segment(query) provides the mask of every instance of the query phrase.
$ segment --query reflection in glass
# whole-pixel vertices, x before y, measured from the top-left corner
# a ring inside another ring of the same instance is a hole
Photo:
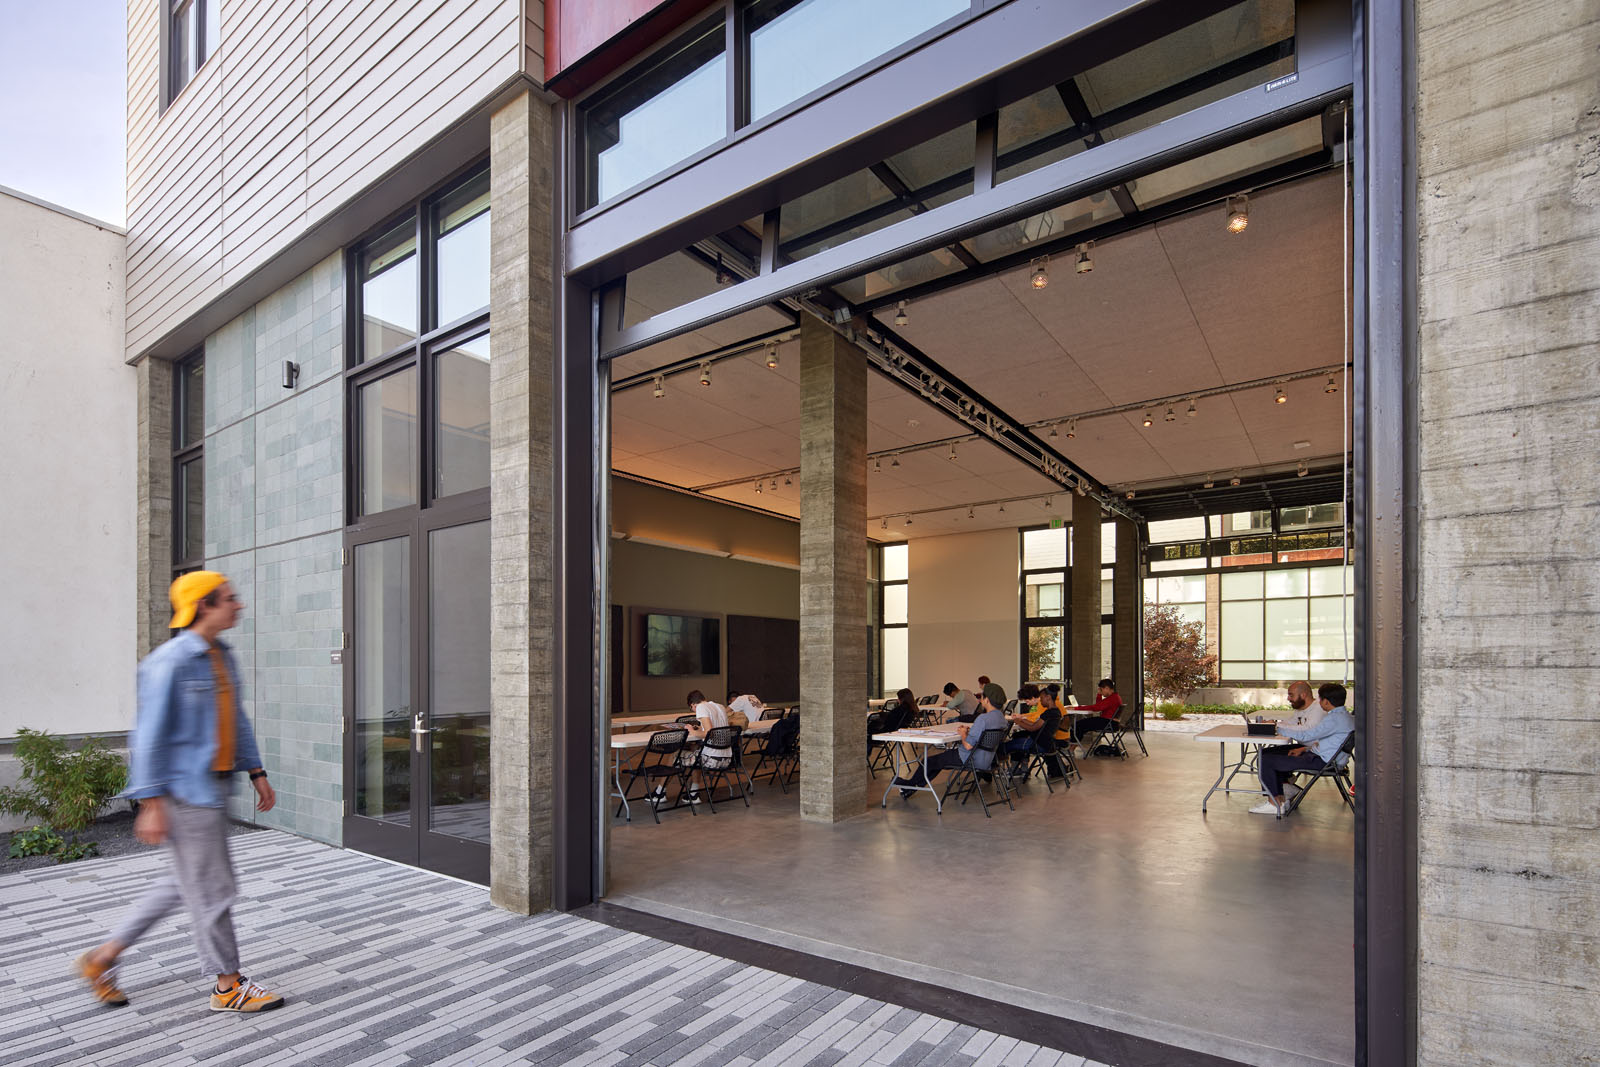
[[[407,539],[403,537],[356,546],[353,551],[354,584],[355,768],[354,812],[358,815],[404,824],[410,823],[412,722],[410,686],[410,582]]]
[[[429,828],[438,833],[489,843],[490,724],[490,611],[489,522],[482,521],[434,531],[429,535],[428,621],[429,645],[429,713],[431,765]]]
[[[204,529],[204,492],[203,455],[183,463],[180,468],[177,489],[180,501],[179,516],[179,552],[177,558],[183,561],[196,561],[205,557]]]
[[[357,394],[360,423],[360,488],[359,511],[365,515],[417,503],[417,372],[414,366],[362,386]]]
[[[913,216],[895,195],[869,168],[846,176],[783,205],[780,211],[779,254],[784,261],[803,258]]]
[[[490,304],[489,285],[490,200],[489,175],[485,172],[443,198],[437,207],[436,228],[437,311],[435,325],[449,324],[480,310]]]
[[[727,118],[723,19],[719,16],[641,75],[583,109],[589,179],[586,185],[587,204],[592,206],[626,190],[727,135]]]
[[[178,432],[177,448],[183,448],[200,442],[204,435],[204,359],[196,358],[179,364],[177,369],[178,379],[178,416],[176,420]]]
[[[435,493],[440,497],[488,486],[489,480],[489,336],[484,334],[440,353],[435,358],[437,396],[435,419]]]
[[[751,119],[758,119],[851,71],[943,21],[970,10],[970,0],[880,0],[866,5],[856,0],[762,0],[749,8],[745,24],[749,27]]]
[[[1063,668],[1066,643],[1066,628],[1062,626],[1029,626],[1027,632],[1027,682],[1066,682],[1066,676]]]
[[[1113,626],[1109,622],[1102,625],[1101,663],[1100,667],[1101,677],[1110,677],[1114,678],[1112,662],[1113,658]]]
[[[1026,575],[1024,590],[1024,616],[1030,618],[1055,618],[1064,616],[1064,571]]]
[[[176,95],[191,80],[197,69],[199,48],[198,31],[198,4],[190,3],[181,6],[172,13],[171,20],[171,36],[169,60],[172,80],[172,96]]]
[[[1140,178],[1137,183],[1129,183],[1129,188],[1139,208],[1143,210],[1222,183],[1243,179],[1262,170],[1320,153],[1325,150],[1320,115],[1315,117],[1271,131]]]
[[[883,692],[894,692],[909,686],[909,663],[908,642],[909,628],[896,627],[883,630]]]
[[[361,360],[370,360],[416,337],[418,330],[418,285],[415,225],[409,218],[373,242],[363,251],[361,259],[363,326]]]

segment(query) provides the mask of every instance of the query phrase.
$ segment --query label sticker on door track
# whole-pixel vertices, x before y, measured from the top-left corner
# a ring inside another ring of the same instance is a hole
[[[1280,88],[1294,84],[1298,79],[1298,72],[1295,72],[1269,82],[1265,85],[1265,92],[1271,92]]]

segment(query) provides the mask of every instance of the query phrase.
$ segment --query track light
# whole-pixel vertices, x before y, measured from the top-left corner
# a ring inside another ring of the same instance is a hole
[[[1209,473],[1203,483],[1203,488],[1208,490],[1214,488],[1215,481]]]
[[[912,517],[908,514],[905,519],[904,525],[908,527],[913,524]]]
[[[1076,438],[1077,423],[1077,419],[1075,418],[1068,422],[1065,437],[1070,440]]]
[[[969,519],[974,519],[975,515],[974,508],[969,506],[969,509],[967,517]]]
[[[1125,492],[1125,499],[1129,500],[1133,500],[1135,497],[1135,490],[1130,489]]]
[[[1329,375],[1323,391],[1326,394],[1333,394],[1338,392],[1338,386],[1333,375]]]
[[[897,455],[892,457],[891,468],[898,468],[900,465],[899,460]]]
[[[1191,398],[1186,411],[1186,417],[1193,418],[1197,416],[1197,409],[1195,401]]]
[[[776,478],[772,478],[770,485],[770,490],[775,492],[778,488]]]
[[[904,327],[908,325],[909,320],[907,314],[907,301],[901,299],[897,304],[897,310],[893,322],[896,327]]]
[[[734,278],[730,271],[728,271],[723,262],[722,254],[718,252],[715,281],[718,286],[725,286],[733,283]]]
[[[1057,427],[1053,425],[1050,430],[1047,436],[1050,438],[1055,438],[1058,436],[1058,432]]]
[[[1176,421],[1177,416],[1176,415],[1173,407],[1169,405],[1164,415],[1164,421],[1170,423]]]
[[[1090,272],[1095,268],[1090,251],[1094,245],[1093,241],[1078,244],[1076,252],[1075,271],[1079,274],[1085,274]]]
[[[660,399],[665,396],[665,385],[664,387],[665,376],[658,374],[654,379],[653,398]]]
[[[700,364],[700,371],[699,384],[705,387],[711,386],[711,365],[710,361],[705,361]]]
[[[1152,412],[1146,411],[1143,416],[1142,425],[1147,428],[1151,427],[1153,424],[1153,417]]]
[[[1001,502],[999,506],[998,513],[1001,514],[1005,514],[1005,510],[1006,511],[1004,502]]]
[[[1031,284],[1034,289],[1041,290],[1047,287],[1049,283],[1048,268],[1049,256],[1045,255],[1032,260],[1030,265],[1032,269]]]
[[[874,459],[872,470],[873,473],[880,473],[882,469],[880,459]]]
[[[1248,196],[1244,194],[1228,197],[1227,202],[1226,228],[1228,232],[1236,234],[1244,231],[1248,225]]]
[[[1241,478],[1237,474],[1231,477],[1229,482],[1230,486],[1236,487],[1241,484]]]
[[[1088,484],[1085,479],[1079,478],[1074,489],[1079,497],[1087,497],[1088,488]]]
[[[954,462],[958,457],[955,443],[952,442],[947,457],[948,460]]]
[[[784,480],[784,486],[792,486],[792,482],[791,478],[786,476]]]
[[[763,487],[762,482],[758,479],[754,485],[754,492],[759,495],[763,492]]]
[[[779,365],[778,345],[776,341],[767,343],[765,364],[768,369],[776,369]]]
[[[1274,402],[1281,405],[1287,403],[1288,399],[1284,391],[1281,386],[1275,386]]]
[[[1296,473],[1298,477],[1306,477],[1309,473],[1307,464],[1303,461],[1298,464]]]
[[[887,530],[888,526],[886,516],[882,521],[880,525],[880,530]]]
[[[1044,509],[1051,509],[1053,505],[1052,504],[1052,499],[1049,497],[1045,497],[1043,504]]]

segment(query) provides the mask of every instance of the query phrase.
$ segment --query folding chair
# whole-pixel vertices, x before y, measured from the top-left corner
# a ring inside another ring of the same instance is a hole
[[[627,785],[623,790],[624,798],[630,793],[636,781],[641,777],[645,778],[647,789],[645,797],[651,807],[655,822],[659,824],[659,811],[665,796],[665,779],[677,779],[680,801],[686,785],[686,772],[690,765],[680,765],[679,757],[686,750],[688,734],[682,727],[654,732],[641,755],[640,762],[633,768]],[[653,763],[648,759],[652,754],[658,758]],[[616,814],[622,814],[623,808],[620,803]],[[691,815],[696,814],[691,804]]]
[[[798,715],[787,716],[784,723],[774,726],[750,775],[752,782],[763,774],[763,766],[772,765],[767,772],[768,781],[775,781],[786,794],[789,777],[797,770],[799,754]],[[788,719],[794,719],[792,732],[788,727]]]
[[[748,809],[748,782],[743,773],[740,737],[742,730],[737,726],[715,727],[707,733],[702,743],[694,765],[691,769],[699,771],[709,809],[714,814],[716,810],[713,801],[715,789],[719,783],[727,783],[730,801],[734,794],[730,777],[741,785],[740,793]],[[711,766],[706,762],[708,758],[706,754],[709,749],[727,749],[731,754],[728,764],[721,766]]]
[[[992,817],[988,811],[989,803],[984,793],[980,775],[990,776],[997,786],[997,791],[1010,809],[1015,810],[1004,783],[1003,775],[993,775],[990,771],[978,772],[975,767],[978,751],[985,751],[991,754],[990,768],[993,769],[993,759],[998,751],[1005,732],[1000,728],[984,730],[966,761],[954,771],[941,798],[941,805],[949,802],[952,797],[959,797],[963,805],[974,792],[978,795],[986,817]]]
[[[1316,781],[1327,779],[1333,782],[1346,805],[1354,814],[1353,785],[1350,772],[1350,764],[1354,754],[1355,736],[1353,731],[1343,742],[1332,760],[1315,772],[1307,771],[1299,772],[1304,780],[1296,794],[1285,806],[1282,815],[1288,815],[1295,811]]]
[[[892,728],[889,724],[891,717],[889,713],[881,711],[869,714],[867,718],[867,764],[869,775],[875,780],[875,769],[893,770],[892,743],[872,740],[873,735],[891,732]]]
[[[1056,754],[1057,744],[1054,736],[1060,719],[1060,712],[1051,710],[1041,714],[1042,724],[1038,730],[1028,734],[1028,745],[1019,752],[1020,759],[1014,759],[1012,780],[1016,785],[1025,784],[1037,770],[1047,786],[1047,791],[1052,794],[1050,758]],[[1070,788],[1070,775],[1063,773],[1062,777],[1065,788]]]
[[[1102,728],[1096,747],[1102,744],[1108,745],[1119,759],[1127,759],[1129,755],[1124,739],[1131,733],[1136,738],[1145,756],[1149,756],[1137,731],[1131,730],[1132,719],[1137,709],[1132,704],[1123,704],[1107,727]]]

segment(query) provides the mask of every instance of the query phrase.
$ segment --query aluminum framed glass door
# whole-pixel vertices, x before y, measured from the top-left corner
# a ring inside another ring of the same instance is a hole
[[[428,516],[351,532],[346,582],[351,638],[347,655],[345,844],[352,848],[481,883],[488,881],[489,811],[489,526],[485,508],[443,509]]]

